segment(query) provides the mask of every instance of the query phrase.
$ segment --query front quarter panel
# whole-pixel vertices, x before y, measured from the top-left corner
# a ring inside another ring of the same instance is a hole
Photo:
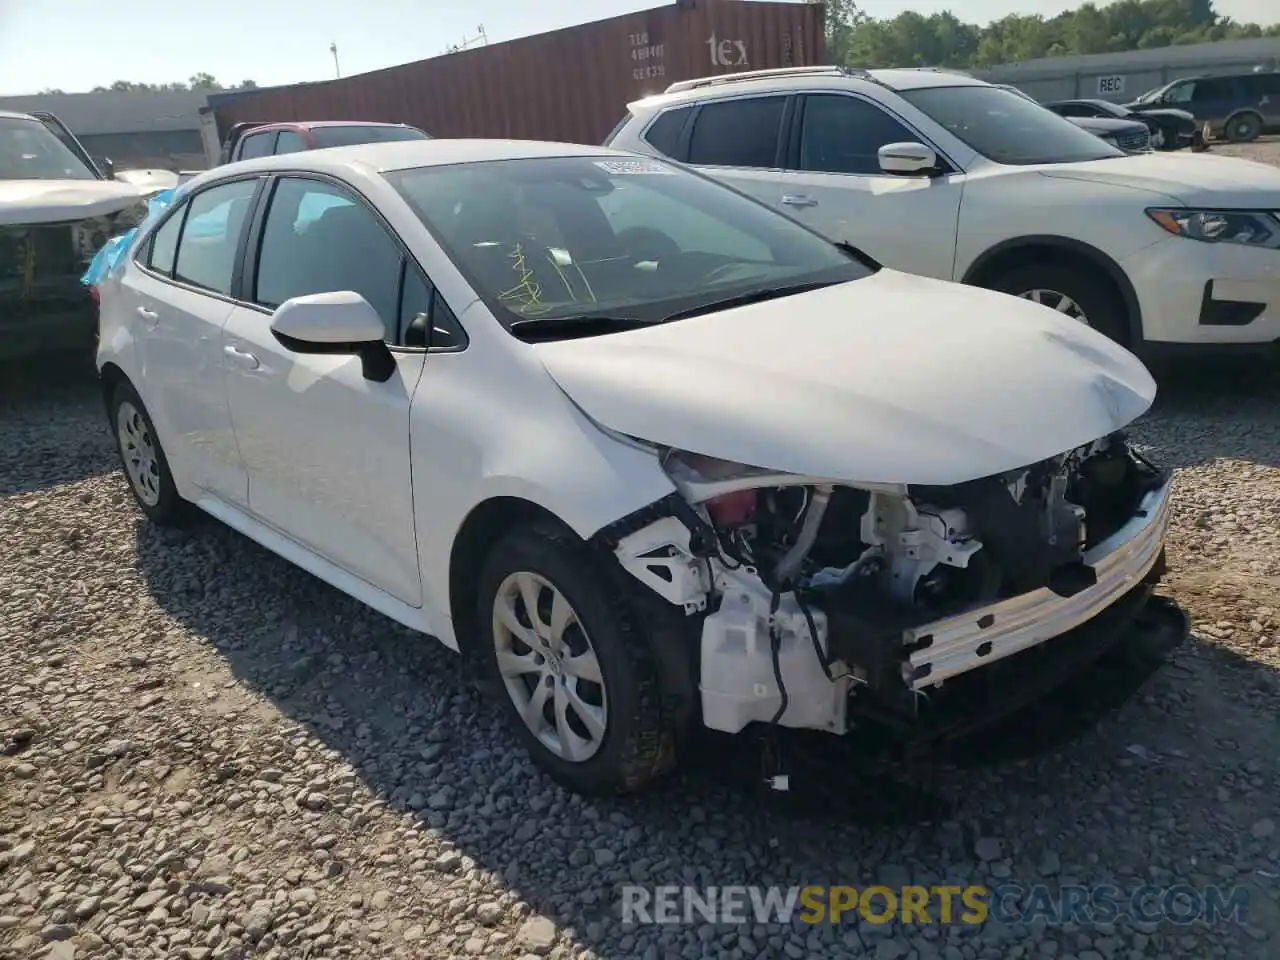
[[[1145,207],[1171,203],[1171,197],[1130,187],[1045,175],[1034,168],[1022,169],[1003,167],[973,175],[968,179],[961,209],[954,279],[963,279],[984,252],[1016,238],[1051,235],[1066,238],[1090,246],[1118,262],[1160,241],[1164,234],[1144,214]]]
[[[454,646],[448,584],[453,540],[473,509],[493,498],[510,497],[528,501],[552,513],[585,539],[604,526],[666,496],[675,489],[652,451],[612,438],[587,418],[556,385],[532,351],[503,330],[479,301],[461,317],[472,342],[464,352],[431,354],[413,400],[410,431],[415,517],[426,607],[446,614],[436,633],[450,646]]]

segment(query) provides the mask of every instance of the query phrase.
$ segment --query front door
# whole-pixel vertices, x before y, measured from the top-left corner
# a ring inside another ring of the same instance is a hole
[[[849,242],[892,269],[948,280],[952,279],[964,174],[957,171],[933,177],[885,174],[879,167],[878,148],[894,142],[920,142],[922,138],[876,104],[850,94],[824,93],[803,96],[797,154],[788,165],[778,209],[834,240]]]
[[[124,272],[122,297],[127,309],[132,309],[142,370],[143,398],[154,421],[175,474],[198,489],[239,507],[247,506],[248,476],[236,446],[227,399],[222,350],[223,326],[234,309],[231,297],[236,259],[252,198],[262,180],[255,178],[224,183],[202,191],[171,213],[139,256],[140,264]]]
[[[409,406],[427,355],[423,351],[395,351],[396,371],[385,383],[365,379],[358,356],[297,354],[280,345],[270,330],[271,312],[287,299],[308,294],[349,290],[362,294],[385,319],[389,344],[398,343],[402,257],[399,246],[363,201],[329,181],[287,177],[277,182],[266,215],[257,267],[246,280],[246,295],[255,305],[235,307],[224,329],[223,350],[228,371],[228,391],[236,438],[249,474],[249,506],[254,517],[335,565],[405,603],[418,607],[422,601],[412,499],[409,435]]]

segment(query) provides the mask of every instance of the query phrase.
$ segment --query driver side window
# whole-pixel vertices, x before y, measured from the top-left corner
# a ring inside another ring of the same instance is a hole
[[[889,143],[918,142],[920,138],[879,107],[858,98],[835,94],[815,94],[806,97],[801,137],[799,170],[813,172],[884,176],[879,160],[878,150]]]
[[[1195,93],[1197,85],[1195,81],[1190,81],[1175,86],[1168,91],[1163,99],[1169,102],[1183,104],[1190,103]]]

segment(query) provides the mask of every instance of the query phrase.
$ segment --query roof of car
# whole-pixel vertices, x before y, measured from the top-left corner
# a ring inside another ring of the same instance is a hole
[[[281,128],[294,128],[313,129],[333,127],[404,127],[406,124],[385,122],[351,120],[353,121],[273,121],[254,126],[251,132],[257,132]]]
[[[13,119],[34,120],[36,119],[28,114],[16,112],[0,110],[0,119]]]
[[[620,151],[578,144],[535,141],[468,139],[433,139],[373,143],[313,150],[244,160],[214,168],[191,181],[197,185],[245,172],[269,172],[279,170],[299,170],[338,174],[354,168],[369,172],[383,172],[433,166],[500,160],[572,156],[631,156]]]
[[[963,72],[932,68],[900,68],[863,71],[851,69],[844,72],[833,68],[800,68],[793,72],[777,71],[769,75],[728,79],[732,74],[714,78],[713,82],[652,95],[633,102],[630,106],[648,108],[659,107],[674,103],[768,91],[812,89],[816,86],[847,85],[856,89],[871,85],[898,91],[905,91],[926,88],[968,86],[992,86],[986,82]]]

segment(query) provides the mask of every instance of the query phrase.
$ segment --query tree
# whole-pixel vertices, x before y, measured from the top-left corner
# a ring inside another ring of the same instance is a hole
[[[243,80],[240,84],[225,88],[211,74],[200,72],[191,77],[188,83],[175,82],[162,84],[152,84],[128,81],[117,81],[109,86],[97,86],[91,89],[94,93],[111,92],[140,92],[193,91],[231,89],[258,89],[258,84],[252,79]]]
[[[1218,14],[1212,0],[1119,0],[1099,6],[1097,2],[1086,2],[1076,9],[1051,18],[1034,15],[1010,15],[983,27],[961,21],[948,11],[927,16],[909,11],[887,20],[875,20],[860,10],[853,0],[809,0],[825,6],[828,62],[869,67],[904,66],[937,66],[964,68],[1072,54],[1088,54],[1280,35],[1280,24],[1263,28],[1253,23],[1239,23]]]

